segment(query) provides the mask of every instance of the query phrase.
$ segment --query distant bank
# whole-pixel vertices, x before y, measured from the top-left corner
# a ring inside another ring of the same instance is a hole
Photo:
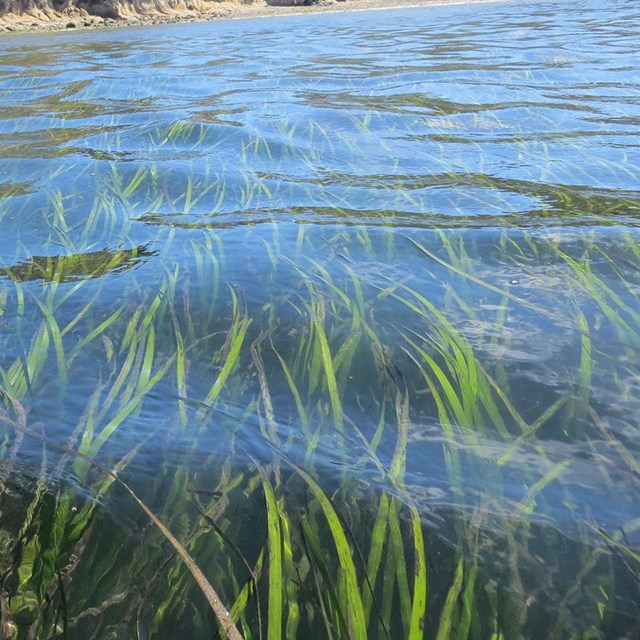
[[[266,16],[312,12],[328,12],[451,4],[459,4],[463,2],[484,2],[500,0],[0,0],[0,32],[17,32],[84,29],[142,25]]]

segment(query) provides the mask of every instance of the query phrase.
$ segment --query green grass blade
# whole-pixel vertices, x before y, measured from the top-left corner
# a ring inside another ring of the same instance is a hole
[[[560,462],[555,465],[539,480],[532,485],[527,494],[516,507],[522,514],[529,514],[533,512],[536,504],[535,499],[538,493],[561,475],[565,468],[571,464],[573,460],[569,459]]]
[[[380,497],[376,518],[372,532],[372,539],[366,566],[367,574],[372,585],[375,587],[377,581],[385,543],[388,522],[390,503],[389,497],[383,492]],[[363,584],[363,608],[366,619],[369,619],[374,599],[373,593]]]
[[[409,580],[407,572],[407,564],[400,524],[400,510],[402,503],[396,498],[392,498],[389,513],[389,542],[391,547],[393,547],[393,555],[395,562],[395,575],[398,587],[399,605],[403,628],[403,636],[408,638],[411,627],[412,609],[412,600],[409,585]]]
[[[238,360],[240,353],[248,328],[252,321],[246,317],[241,320],[236,319],[230,333],[231,340],[229,350],[225,361],[215,381],[207,395],[204,401],[207,404],[212,404],[217,398]]]
[[[56,356],[58,374],[62,385],[66,387],[67,381],[67,367],[66,356],[59,326],[52,313],[39,299],[35,298],[34,299],[44,316],[53,343]]]
[[[313,322],[316,336],[319,346],[326,378],[327,386],[330,398],[334,423],[336,429],[340,432],[344,432],[344,421],[342,405],[339,396],[335,370],[333,361],[324,327],[318,316],[314,316]]]
[[[280,516],[275,495],[266,471],[256,464],[261,475],[267,510],[268,552],[269,581],[267,635],[267,640],[280,640],[282,636],[283,622],[283,597],[284,591],[283,560],[282,547],[283,543],[280,522]]]
[[[460,557],[457,564],[454,576],[454,581],[449,589],[441,615],[438,631],[436,636],[436,640],[449,640],[453,637],[452,632],[454,625],[454,619],[456,611],[456,606],[462,587],[464,575],[464,558]]]
[[[272,342],[271,344],[272,350],[280,363],[288,385],[293,396],[303,432],[307,438],[310,436],[309,427],[309,423],[306,410],[297,386],[294,380],[290,370],[286,363],[275,347]]]
[[[356,569],[351,552],[341,521],[330,500],[315,480],[301,468],[288,460],[287,461],[304,480],[319,504],[329,525],[337,552],[345,584],[350,634],[351,640],[367,640],[367,628],[362,599],[360,594]]]
[[[414,562],[414,582],[410,629],[409,634],[409,640],[421,640],[424,636],[424,632],[427,603],[427,568],[425,552],[425,546],[422,529],[422,525],[417,508],[413,505],[410,506],[413,540]]]

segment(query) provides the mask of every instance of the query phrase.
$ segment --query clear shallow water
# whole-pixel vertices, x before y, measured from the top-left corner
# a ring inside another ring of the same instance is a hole
[[[246,637],[256,637],[277,614],[274,547],[282,546],[283,622],[288,637],[631,638],[638,634],[639,458],[640,251],[636,228],[639,217],[640,15],[632,4],[533,2],[435,8],[84,33],[4,37],[0,59],[0,358],[3,413],[2,571],[8,576],[0,602],[22,638],[58,626],[71,637],[209,637],[216,623],[192,578],[123,488],[72,449],[116,470],[188,547],[229,608],[238,603],[251,565],[259,592],[234,613]],[[340,613],[348,572],[336,554],[338,540],[311,481],[329,498],[347,534],[365,617],[353,601]],[[280,506],[282,542],[275,544],[264,501],[271,483]],[[421,602],[424,564],[429,590]]]

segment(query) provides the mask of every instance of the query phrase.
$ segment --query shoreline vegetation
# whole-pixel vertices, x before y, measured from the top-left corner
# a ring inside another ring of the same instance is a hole
[[[208,21],[224,19],[238,19],[325,12],[336,12],[404,8],[494,2],[505,0],[247,0],[151,0],[66,0],[63,4],[56,0],[0,0],[0,33],[12,32],[16,33],[97,29]]]

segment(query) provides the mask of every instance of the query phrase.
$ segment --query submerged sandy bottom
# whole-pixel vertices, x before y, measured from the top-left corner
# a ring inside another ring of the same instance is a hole
[[[39,11],[18,15],[11,14],[0,16],[0,32],[51,31],[63,30],[108,28],[130,26],[205,21],[223,19],[237,19],[311,13],[374,10],[404,7],[408,8],[415,7],[506,1],[504,0],[322,0],[316,5],[287,7],[267,5],[263,0],[252,2],[241,2],[237,0],[222,0],[218,2],[184,2],[168,6],[163,2],[158,2],[151,12],[143,14],[134,11],[124,12],[117,18],[106,18],[90,14],[83,10],[73,8],[62,12],[45,12]],[[198,5],[197,9],[190,8]]]

